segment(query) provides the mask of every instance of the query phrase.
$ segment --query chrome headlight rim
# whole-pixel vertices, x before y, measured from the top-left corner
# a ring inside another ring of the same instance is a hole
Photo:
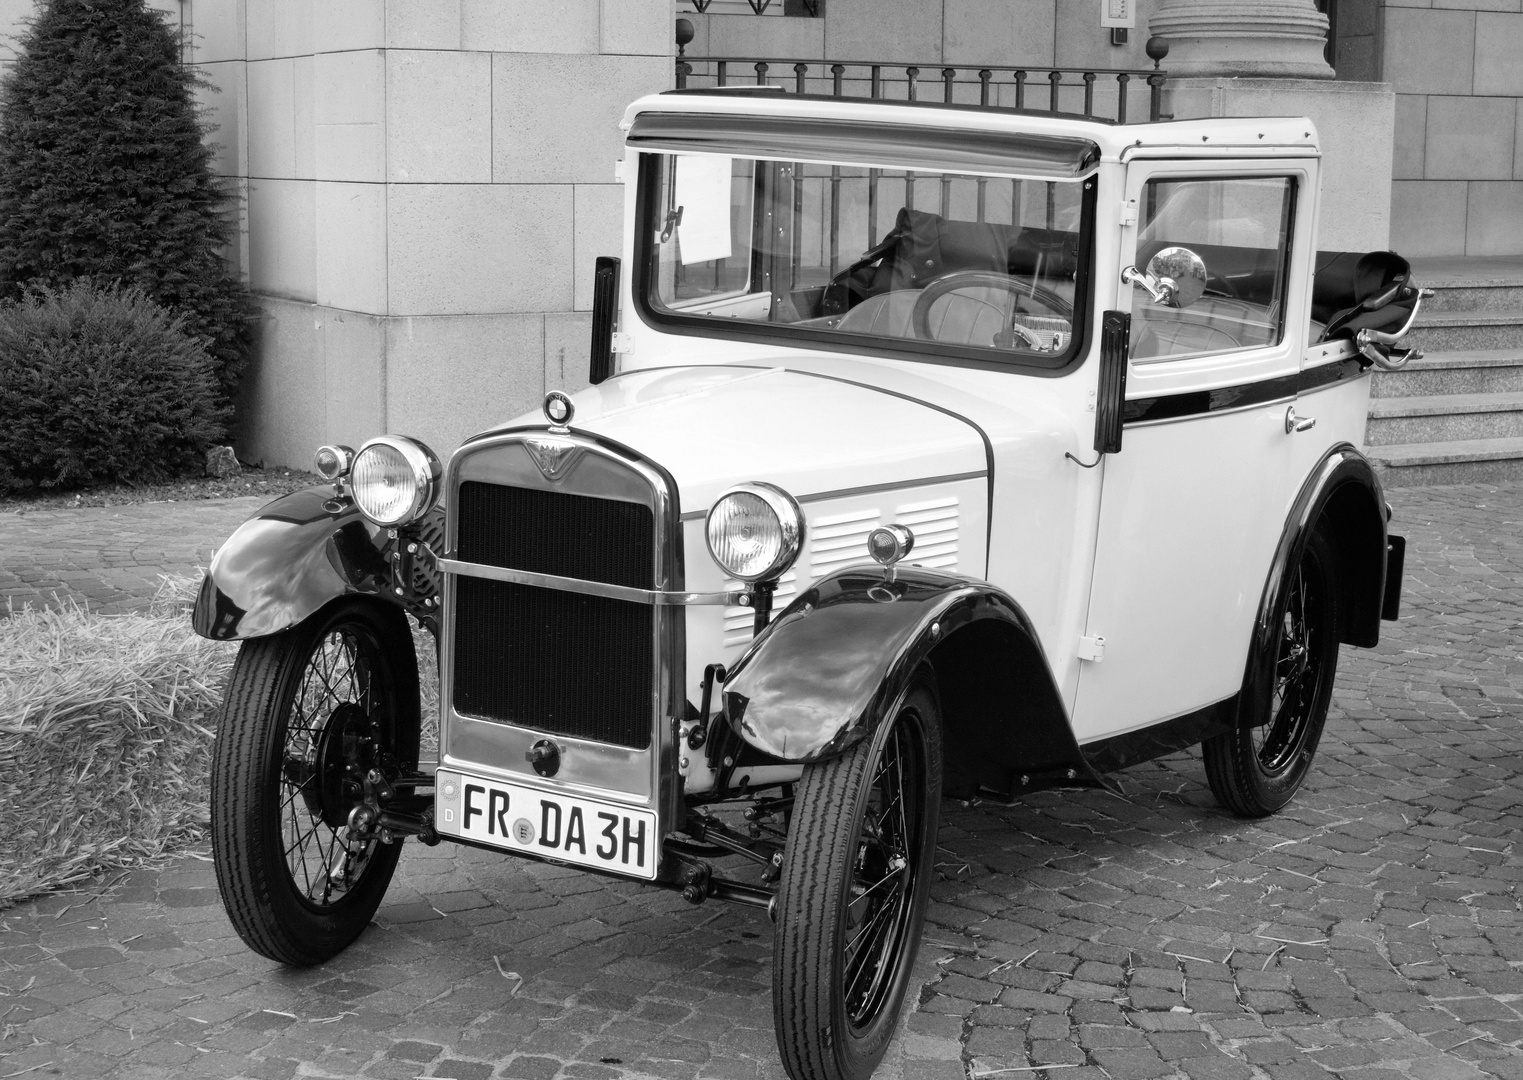
[[[362,515],[374,524],[387,528],[398,528],[420,519],[436,504],[441,491],[442,465],[436,454],[422,441],[405,436],[384,435],[367,440],[354,454],[348,474],[350,495]],[[411,497],[398,513],[388,516],[376,513],[373,507],[367,508],[359,481],[362,471],[362,462],[367,453],[378,447],[389,448],[401,455],[413,486]]]
[[[792,567],[801,552],[806,530],[805,519],[798,502],[785,490],[771,483],[752,481],[730,486],[712,504],[705,519],[705,539],[711,557],[727,575],[737,580],[752,583],[779,578]],[[726,563],[715,549],[715,515],[727,500],[738,495],[749,495],[760,499],[778,520],[780,539],[778,551],[761,572],[741,573]]]

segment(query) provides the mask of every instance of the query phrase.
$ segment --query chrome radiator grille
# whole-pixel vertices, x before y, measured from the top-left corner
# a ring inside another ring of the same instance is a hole
[[[652,724],[655,637],[650,606],[610,598],[464,576],[456,580],[453,653],[454,708],[466,715],[636,749],[649,747]],[[459,488],[456,557],[463,561],[638,588],[653,588],[655,529],[651,508],[640,504],[547,490],[467,482]]]

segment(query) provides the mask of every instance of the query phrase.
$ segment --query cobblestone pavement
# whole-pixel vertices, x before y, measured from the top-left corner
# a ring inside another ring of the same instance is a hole
[[[146,608],[162,573],[189,573],[208,564],[217,545],[264,502],[260,497],[189,502],[166,502],[94,508],[0,512],[0,617],[5,614],[8,602],[16,606],[53,604],[57,598],[69,598],[96,611],[113,614]]]
[[[940,840],[943,857],[919,967],[923,982],[879,1077],[1067,1080],[1251,1080],[1485,1080],[1523,1080],[1523,810],[1523,484],[1394,490],[1398,530],[1410,538],[1403,617],[1376,651],[1344,650],[1332,716],[1309,785],[1286,812],[1259,823],[1234,819],[1214,806],[1196,751],[1126,771],[1121,797],[1096,791],[1045,793],[1014,807],[947,805]],[[377,923],[345,954],[318,970],[286,971],[247,952],[228,928],[204,852],[94,893],[60,895],[0,913],[0,1077],[523,1077],[779,1077],[769,1001],[770,927],[759,912],[716,906],[691,909],[674,895],[468,849],[410,846]],[[7,524],[6,546],[30,542]]]

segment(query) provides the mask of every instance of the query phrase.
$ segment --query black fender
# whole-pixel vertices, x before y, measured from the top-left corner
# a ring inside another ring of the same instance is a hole
[[[218,550],[205,577],[192,612],[192,626],[199,635],[221,641],[265,636],[295,626],[332,599],[351,594],[372,595],[402,606],[392,587],[388,558],[388,531],[365,520],[349,499],[340,497],[332,485],[318,485],[293,492],[266,505],[240,526]]]
[[[953,742],[986,759],[976,781],[995,780],[1000,791],[1031,790],[1041,786],[1102,783],[1080,752],[1058,689],[1032,623],[1016,601],[987,582],[914,567],[854,567],[833,572],[794,599],[754,641],[729,671],[722,691],[726,719],[740,740],[776,760],[810,763],[837,755],[873,732],[888,717],[919,666],[927,662],[938,671],[949,753]],[[988,707],[970,721],[963,705],[975,700]],[[980,745],[991,732],[998,733],[992,745]]]
[[[1401,575],[1402,538],[1388,535],[1386,506],[1379,478],[1369,460],[1352,445],[1340,443],[1327,451],[1302,484],[1283,526],[1255,619],[1238,716],[1241,726],[1255,726],[1268,720],[1281,598],[1285,581],[1300,559],[1313,530],[1325,526],[1338,555],[1338,585],[1341,613],[1339,641],[1356,646],[1371,647],[1378,644],[1381,617],[1395,618],[1395,602],[1387,600],[1387,573]]]

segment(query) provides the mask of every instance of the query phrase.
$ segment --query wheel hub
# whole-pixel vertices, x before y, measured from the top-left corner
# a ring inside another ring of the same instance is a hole
[[[339,705],[330,715],[318,739],[314,765],[317,781],[303,789],[310,810],[332,829],[346,825],[351,807],[361,799],[362,779],[375,757],[374,726],[360,705],[350,702]]]

